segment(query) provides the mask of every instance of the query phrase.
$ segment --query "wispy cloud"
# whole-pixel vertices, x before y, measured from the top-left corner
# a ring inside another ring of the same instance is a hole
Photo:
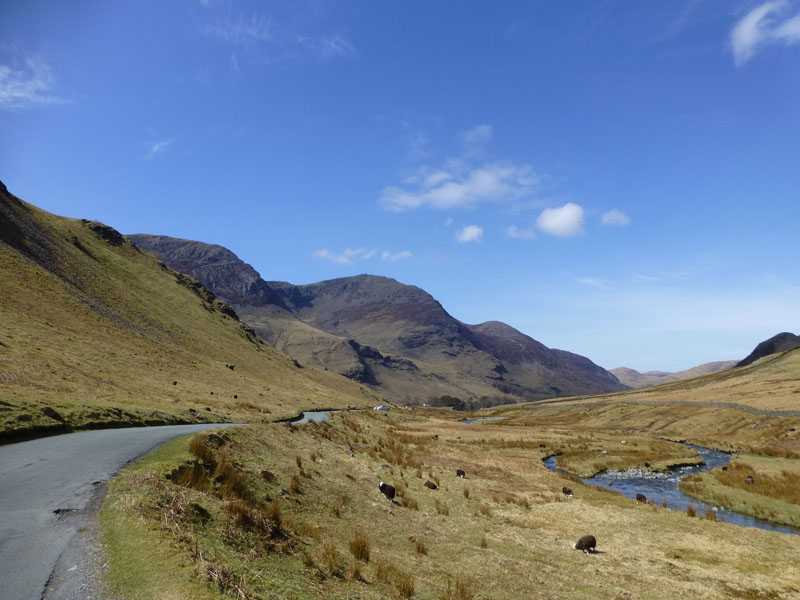
[[[408,150],[406,159],[414,162],[424,160],[430,156],[429,146],[430,142],[429,138],[425,132],[418,130],[406,133],[405,140]]]
[[[239,16],[234,19],[228,18],[219,19],[207,27],[206,33],[232,45],[244,47],[250,47],[262,43],[275,41],[271,21],[263,16],[254,14],[249,17]]]
[[[455,238],[458,242],[463,243],[473,242],[478,243],[482,241],[484,233],[483,229],[479,226],[475,225],[470,225],[465,227],[457,233]]]
[[[44,59],[39,54],[29,54],[25,57],[9,60],[0,65],[0,110],[14,110],[67,102],[54,94],[55,81],[51,69]],[[10,54],[21,54],[18,50],[11,48]]]
[[[351,58],[357,56],[356,48],[350,40],[341,34],[333,34],[320,37],[299,36],[295,36],[295,39],[298,44],[305,47],[310,53],[323,59],[346,58]]]
[[[356,249],[346,248],[340,253],[334,253],[327,249],[316,250],[313,254],[314,258],[322,260],[326,260],[341,265],[347,265],[352,264],[357,260],[368,260],[379,256],[382,261],[394,262],[412,257],[412,253],[406,250],[395,252],[385,251],[379,252],[378,250],[361,247]]]
[[[544,209],[538,218],[536,225],[540,230],[552,235],[560,237],[569,237],[584,234],[585,232],[583,228],[584,214],[582,207],[576,204],[569,202],[561,207]]]
[[[387,261],[394,262],[400,260],[406,259],[412,257],[412,252],[405,250],[394,253],[388,251],[384,251],[381,255],[381,259]]]
[[[172,139],[160,141],[155,142],[148,145],[149,147],[148,151],[143,158],[146,160],[150,160],[164,153],[169,146],[176,140],[173,137]]]
[[[588,286],[606,289],[610,289],[612,285],[608,281],[600,278],[592,277],[577,278],[578,282]]]
[[[508,237],[519,239],[534,239],[538,236],[532,228],[524,229],[519,228],[513,225],[506,228],[505,235]]]
[[[630,218],[623,212],[617,209],[613,209],[603,213],[601,217],[601,223],[605,226],[627,226],[630,222]]]
[[[459,134],[459,138],[466,146],[481,146],[487,144],[492,138],[494,131],[490,125],[482,124]]]
[[[344,251],[338,254],[332,252],[327,249],[316,250],[314,253],[314,258],[331,261],[336,264],[352,264],[354,258],[367,253],[366,249],[362,248],[356,249],[352,249],[346,248]]]
[[[251,58],[268,62],[292,59],[309,59],[326,60],[342,58],[351,58],[357,56],[356,46],[344,35],[340,33],[315,35],[293,32],[263,15],[254,13],[249,16],[241,15],[217,19],[205,28],[205,33],[235,48]],[[238,71],[240,56],[234,52],[231,58]]]
[[[761,4],[753,9],[738,21],[732,29],[729,40],[735,64],[741,66],[750,60],[760,47],[768,44],[779,43],[790,45],[800,42],[800,12],[788,17],[780,19],[790,4],[785,0],[772,0]]]

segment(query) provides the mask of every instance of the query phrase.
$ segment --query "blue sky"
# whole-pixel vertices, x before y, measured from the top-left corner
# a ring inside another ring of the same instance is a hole
[[[549,346],[584,354],[605,368],[680,370],[708,361],[742,358],[759,342],[783,330],[800,332],[800,1],[544,2],[235,1],[209,0],[115,2],[32,0],[0,3],[0,177],[16,195],[58,215],[102,220],[125,233],[163,234],[225,245],[268,279],[305,283],[361,273],[383,274],[428,290],[455,317],[469,323],[501,319]]]

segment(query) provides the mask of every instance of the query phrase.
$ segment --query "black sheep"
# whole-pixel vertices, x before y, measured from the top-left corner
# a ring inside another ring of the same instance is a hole
[[[592,535],[585,535],[579,539],[577,543],[573,545],[573,548],[584,551],[586,553],[591,553],[595,552],[596,544],[596,538]]]
[[[396,488],[393,486],[382,481],[379,484],[379,488],[386,498],[390,500],[393,500],[396,494]]]

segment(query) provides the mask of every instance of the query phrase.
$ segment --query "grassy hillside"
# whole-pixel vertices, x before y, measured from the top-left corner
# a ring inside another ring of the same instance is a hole
[[[599,400],[644,403],[697,403],[717,405],[740,405],[756,411],[800,411],[800,348],[767,356],[750,365],[691,379],[640,389],[585,398],[586,402],[595,402]]]
[[[0,411],[0,438],[73,428],[114,424],[266,419],[291,415],[307,408],[373,404],[378,400],[372,392],[339,376],[303,366],[264,343],[228,307],[190,277],[175,272],[149,254],[143,253],[115,230],[101,223],[52,215],[12,196],[4,188],[0,189]]]

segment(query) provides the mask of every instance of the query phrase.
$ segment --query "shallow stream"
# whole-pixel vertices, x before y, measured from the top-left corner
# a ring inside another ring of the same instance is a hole
[[[603,487],[620,493],[634,500],[639,492],[660,506],[665,499],[669,509],[685,511],[689,505],[696,506],[698,515],[704,515],[707,510],[715,510],[718,520],[745,526],[786,533],[800,534],[800,529],[785,525],[776,524],[722,508],[709,505],[688,496],[681,492],[678,486],[681,479],[688,475],[704,472],[729,463],[731,458],[729,453],[687,444],[699,452],[699,457],[706,463],[701,465],[679,467],[666,474],[656,473],[643,469],[631,469],[624,471],[606,471],[590,478],[581,479],[585,484]],[[543,460],[546,467],[552,471],[558,471],[556,464],[556,456],[551,456]]]

